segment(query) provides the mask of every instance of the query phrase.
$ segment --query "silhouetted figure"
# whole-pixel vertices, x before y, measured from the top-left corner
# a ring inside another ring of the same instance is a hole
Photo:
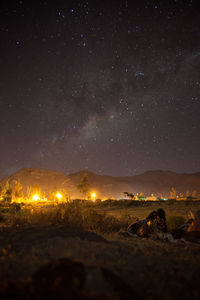
[[[165,211],[161,208],[156,211],[151,212],[147,218],[147,220],[149,220],[153,222],[157,229],[157,231],[158,231],[166,233],[167,231],[167,227]]]
[[[167,228],[166,219],[165,213],[163,209],[159,209],[156,211],[152,211],[149,215],[145,220],[141,220],[129,226],[128,231],[128,233],[135,234],[141,237],[147,237],[152,234],[161,232],[165,233],[167,232]]]
[[[187,223],[182,225],[172,233],[174,238],[177,239],[183,238],[184,239],[191,242],[195,242],[200,243],[200,210],[196,212],[193,219],[192,218],[187,221]]]
[[[173,237],[176,239],[184,238],[186,233],[187,232],[190,225],[195,220],[193,219],[189,219],[188,221],[176,229],[172,232]]]

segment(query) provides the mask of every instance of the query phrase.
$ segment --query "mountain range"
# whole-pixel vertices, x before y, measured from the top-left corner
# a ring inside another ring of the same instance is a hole
[[[72,198],[80,198],[81,195],[77,188],[78,183],[80,182],[83,175],[87,174],[90,187],[90,191],[95,191],[97,195],[97,198],[109,198],[113,197],[116,199],[124,198],[124,192],[129,192],[135,194],[143,192],[145,195],[149,196],[152,194],[159,196],[169,197],[171,188],[174,187],[178,193],[183,193],[184,195],[188,189],[191,192],[195,191],[200,195],[200,172],[192,174],[182,174],[169,171],[156,170],[152,171],[148,171],[139,175],[123,177],[116,177],[103,175],[99,175],[89,171],[81,171],[74,173],[68,175],[64,173],[55,171],[32,168],[23,168],[10,176],[1,180],[0,183],[3,186],[8,180],[12,186],[16,180],[23,185],[23,192],[26,193],[27,187],[38,185],[43,193],[48,193],[49,191],[66,190],[68,195]]]

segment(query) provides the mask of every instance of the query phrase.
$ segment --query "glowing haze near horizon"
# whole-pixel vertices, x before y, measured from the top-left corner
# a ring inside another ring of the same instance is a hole
[[[52,169],[69,173],[85,169],[101,174],[107,174],[116,176],[133,175],[152,169],[172,170],[178,172],[200,172],[200,40],[200,12],[197,1],[170,0],[166,1],[117,1],[20,1],[2,1],[0,11],[0,173],[0,177],[8,175],[23,167],[32,167]]]

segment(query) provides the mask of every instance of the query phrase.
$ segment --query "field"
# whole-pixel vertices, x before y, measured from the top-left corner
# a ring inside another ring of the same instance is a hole
[[[161,207],[166,211],[169,231],[171,231],[188,219],[190,212],[194,212],[200,209],[200,202],[177,202],[173,201],[161,202],[143,202],[133,203],[133,201],[108,201],[95,203],[89,202],[80,202],[52,207],[37,206],[20,209],[14,205],[8,208],[1,206],[0,263],[0,292],[1,298],[6,297],[13,299],[25,299],[25,295],[29,295],[29,299],[78,299],[132,299],[136,298],[143,299],[199,299],[200,295],[199,279],[200,269],[200,244],[180,240],[175,243],[166,241],[135,237],[124,237],[118,234],[119,229],[123,229],[136,220],[145,218],[151,211]]]

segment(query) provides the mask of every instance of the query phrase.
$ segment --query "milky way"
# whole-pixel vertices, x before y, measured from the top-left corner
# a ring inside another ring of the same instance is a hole
[[[90,170],[98,173],[118,176],[133,175],[152,169],[172,170],[178,172],[196,172],[200,170],[200,26],[200,12],[197,1],[94,1],[17,1],[10,3],[4,0],[0,10],[0,120],[0,177],[6,176],[23,167],[34,167],[52,169],[69,173],[84,169]]]

